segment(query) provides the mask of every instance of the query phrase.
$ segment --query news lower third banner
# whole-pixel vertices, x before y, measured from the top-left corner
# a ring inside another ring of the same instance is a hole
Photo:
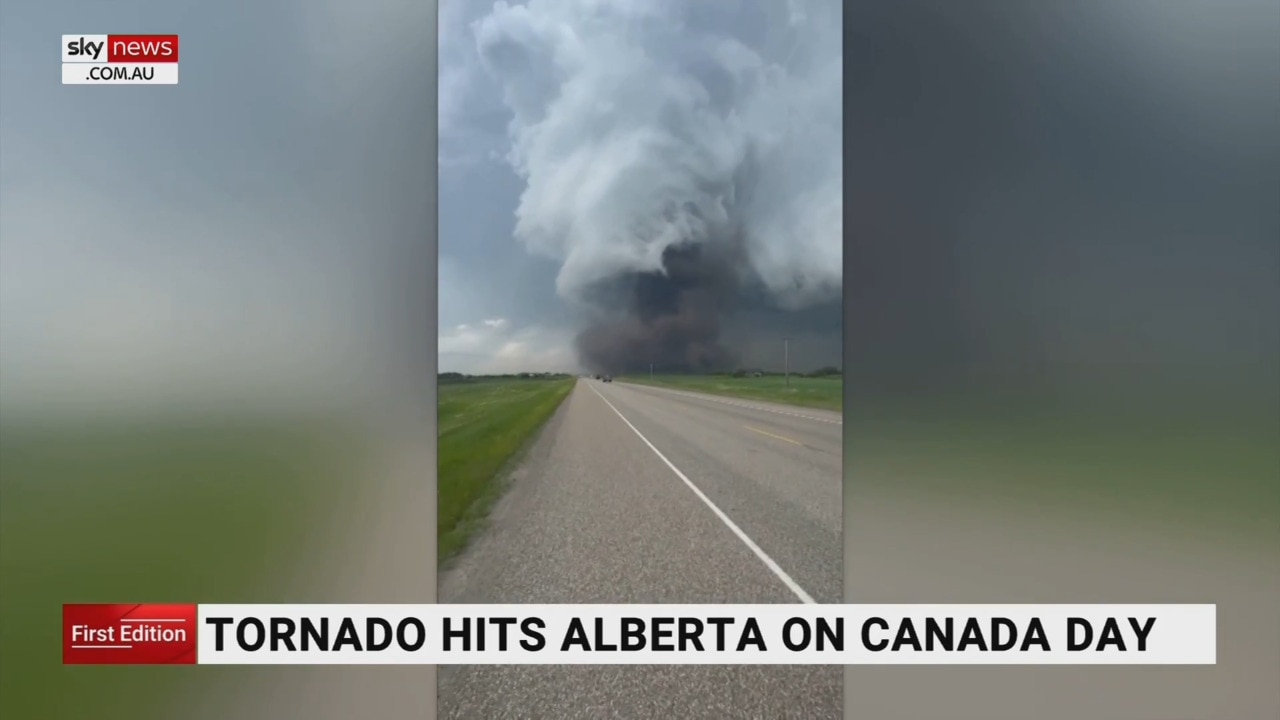
[[[1216,605],[511,605],[69,604],[63,606],[63,664],[340,665],[642,665],[1211,665],[1216,663]]]

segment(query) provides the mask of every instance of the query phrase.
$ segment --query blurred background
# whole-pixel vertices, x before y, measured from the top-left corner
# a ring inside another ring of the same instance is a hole
[[[1280,711],[1280,345],[1280,44],[1280,6],[1272,1],[1100,0],[1087,2],[881,2],[846,5],[845,550],[847,599],[866,602],[1187,602],[1219,605],[1219,665],[1201,668],[849,668],[846,674],[846,718],[1064,718],[1262,719]]]
[[[435,150],[435,3],[274,0],[224,3],[65,0],[53,3],[5,3],[0,11],[0,573],[0,716],[8,718],[343,717],[387,711],[426,717],[435,710],[431,669],[223,669],[66,667],[59,664],[61,602],[428,602],[434,600]],[[61,86],[56,50],[62,33],[178,33],[181,81],[177,86]]]
[[[1274,718],[1280,710],[1280,578],[1280,376],[1279,372],[1280,184],[1280,10],[1269,0],[921,4],[903,0],[846,6],[846,583],[849,600],[872,602],[1218,602],[1220,665],[1203,668],[850,668],[845,712],[855,718]],[[73,600],[419,602],[434,598],[436,25],[434,3],[269,0],[220,4],[70,1],[0,5],[0,670],[0,716],[21,718],[432,717],[435,685],[430,669],[64,668],[59,665],[59,604]],[[180,33],[182,81],[176,88],[59,86],[54,43],[64,32]]]

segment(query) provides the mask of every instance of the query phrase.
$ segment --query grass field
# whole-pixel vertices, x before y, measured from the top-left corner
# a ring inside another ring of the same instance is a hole
[[[443,562],[463,547],[471,533],[480,525],[489,508],[501,493],[502,474],[570,392],[575,382],[574,378],[536,379],[497,378],[474,378],[466,382],[440,383],[438,393],[438,537],[439,559]]]
[[[5,427],[0,435],[0,664],[0,717],[53,719],[163,717],[177,693],[192,685],[191,667],[61,666],[61,603],[71,602],[265,602],[264,594],[279,571],[296,561],[307,540],[304,530],[333,497],[326,483],[355,447],[341,431],[283,424],[204,425],[192,423],[150,427]]]
[[[617,378],[626,382],[655,385],[698,392],[781,403],[838,411],[842,409],[843,382],[840,376],[809,377],[803,376],[791,376],[789,383],[783,376],[739,377],[712,375],[657,375],[653,377],[646,375],[636,375]]]
[[[1280,548],[1280,447],[1276,444],[1275,423],[1265,418],[1164,413],[1138,408],[1125,417],[1069,408],[1053,413],[999,407],[983,413],[976,400],[951,406],[939,404],[922,407],[862,409],[855,415],[846,414],[846,493],[873,484],[952,496],[958,501],[1092,517],[1120,519],[1163,529],[1168,532],[1263,548]]]

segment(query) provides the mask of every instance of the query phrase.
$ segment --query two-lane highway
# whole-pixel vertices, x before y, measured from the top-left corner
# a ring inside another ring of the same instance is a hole
[[[841,598],[841,427],[839,414],[644,386],[582,380],[545,428],[491,515],[489,526],[440,578],[440,602],[503,603],[760,603],[839,602]],[[841,670],[833,667],[620,667],[469,666],[440,669],[439,710],[445,718],[837,718],[841,712]]]

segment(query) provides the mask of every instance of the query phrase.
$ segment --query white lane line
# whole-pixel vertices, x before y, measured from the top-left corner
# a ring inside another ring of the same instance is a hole
[[[589,386],[623,421],[693,492],[796,596],[802,603],[815,604],[815,600],[767,554],[681,471],[638,430],[612,403],[593,387]]]
[[[635,388],[647,388],[707,401],[746,408],[759,411],[771,412],[777,414],[819,422],[840,425],[844,424],[842,419],[836,419],[826,418],[740,402],[722,399],[705,394],[695,393],[636,383],[624,383],[618,383]]]

